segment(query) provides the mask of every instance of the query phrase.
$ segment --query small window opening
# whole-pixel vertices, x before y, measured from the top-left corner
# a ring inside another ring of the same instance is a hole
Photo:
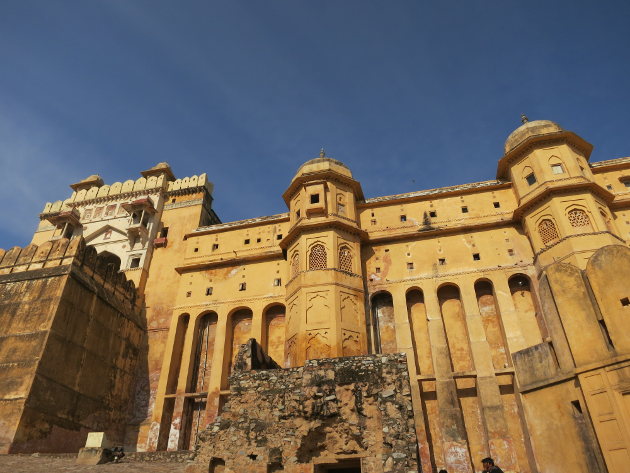
[[[571,401],[571,402],[573,413],[576,415],[582,415],[582,409],[579,401],[577,400],[576,400]]]
[[[250,239],[245,239],[244,242],[245,245],[249,245],[250,243]]]
[[[406,215],[400,215],[400,221],[402,222],[406,222],[407,218]]]
[[[624,186],[628,188],[630,188],[630,180],[627,180],[623,181]]]
[[[429,215],[432,219],[433,218],[437,217],[437,212],[433,210],[431,211],[429,211]]]
[[[213,294],[213,287],[207,287],[206,290],[205,295],[208,296]]]
[[[258,456],[255,454],[251,454],[247,455],[249,459],[253,460],[253,461],[257,460]]]
[[[562,164],[556,163],[555,164],[551,164],[552,173],[555,174],[563,174],[564,172],[564,170]]]
[[[258,243],[262,242],[261,241],[261,238],[257,238],[256,241]]]
[[[277,240],[282,240],[283,236],[283,234],[278,234],[276,237]]]
[[[215,243],[212,246],[212,250],[217,250],[219,248],[219,244]]]
[[[301,214],[300,210],[297,210],[295,214],[296,214],[296,218],[299,219],[301,215]]]
[[[281,278],[275,278],[273,282],[273,286],[279,286],[283,285],[281,283]]]
[[[613,190],[613,186],[609,184],[605,186],[607,187],[606,188],[609,190]]]
[[[198,248],[194,248],[194,252],[198,252]]]
[[[375,270],[376,273],[380,273],[381,272],[381,268],[380,267],[376,267]]]
[[[176,198],[172,198],[171,203],[175,203],[176,202]]]
[[[320,199],[320,195],[318,194],[311,194],[310,196],[310,200],[311,204],[314,204],[319,203]]]
[[[508,254],[508,255],[513,256],[515,254],[513,249],[509,249],[507,250]]]
[[[169,227],[164,227],[161,229],[160,236],[160,237],[165,238],[168,236]]]
[[[621,304],[625,307],[630,306],[630,299],[627,297],[620,299]]]
[[[494,201],[496,202],[493,202],[494,209],[495,208],[500,208],[500,202]]]
[[[377,222],[376,219],[372,219],[371,221],[371,225],[376,225]]]
[[[133,259],[132,257],[130,264],[130,268],[135,268],[139,267],[140,263],[140,257],[134,257]]]
[[[446,258],[439,258],[438,260],[438,264],[441,265],[446,265]]]
[[[407,265],[407,269],[410,270],[414,269],[414,263],[412,262],[408,262]]]
[[[191,297],[192,293],[193,292],[190,291],[186,292],[186,297]]]
[[[243,282],[239,284],[239,291],[245,291],[246,289],[246,284],[247,283]]]
[[[462,206],[461,208],[461,212],[464,213],[468,213],[468,207],[466,206]]]
[[[537,181],[536,177],[534,173],[531,173],[526,176],[526,181],[530,186],[535,184]]]
[[[475,253],[471,256],[473,256],[473,260],[475,261],[479,261],[480,259],[480,255],[479,253]]]

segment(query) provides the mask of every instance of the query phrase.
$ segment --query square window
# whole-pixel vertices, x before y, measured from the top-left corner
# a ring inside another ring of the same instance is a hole
[[[320,199],[320,195],[318,194],[311,194],[310,197],[310,203],[313,204],[319,203]]]
[[[412,262],[408,262],[407,265],[407,269],[410,270],[414,269],[414,263]]]
[[[189,291],[186,293],[186,297],[191,297],[192,293],[193,292]]]
[[[461,212],[464,213],[468,213],[468,207],[466,206],[462,206],[461,208]]]
[[[250,244],[250,239],[245,239],[244,242],[245,246],[246,245]]]
[[[139,267],[141,258],[139,257],[133,257],[130,262],[130,268],[137,268]]]
[[[380,273],[381,272],[381,268],[380,267],[376,267],[375,270],[376,273]]]
[[[176,198],[172,198],[171,203],[175,203],[176,202]]]
[[[402,222],[406,222],[407,218],[406,219],[406,215],[400,215],[400,221]]]
[[[623,298],[620,301],[622,305],[623,306],[625,307],[630,306],[630,299],[627,297]]]
[[[212,250],[217,250],[219,248],[219,244],[216,243],[212,245]]]
[[[257,238],[256,241],[258,243],[262,242],[261,241],[261,238]]]
[[[282,240],[283,236],[283,234],[278,234],[276,237],[277,240]]]
[[[555,174],[563,174],[564,172],[564,170],[562,164],[557,163],[555,164],[551,164],[552,173]]]
[[[275,280],[274,278],[273,286],[281,286],[281,280],[280,278],[276,278]]]
[[[168,235],[169,228],[168,227],[164,227],[161,229],[160,236],[162,238],[166,238]]]
[[[473,256],[473,260],[475,261],[479,261],[480,259],[480,255],[479,253],[475,253],[471,256]]]
[[[208,296],[213,294],[213,287],[207,287],[206,290],[205,295]]]
[[[438,264],[441,265],[446,265],[446,259],[444,258],[439,258],[438,260]]]
[[[194,252],[198,252],[198,248],[194,248],[193,252],[194,250]]]
[[[534,173],[531,173],[526,176],[526,181],[530,186],[535,184],[537,181],[536,177]]]
[[[513,256],[515,255],[513,254],[515,254],[513,249],[509,249],[507,250],[508,254],[508,255]]]
[[[605,186],[607,187],[606,188],[609,190],[613,190],[613,186],[609,184]]]
[[[376,219],[372,219],[371,221],[371,225],[376,225],[377,221],[376,223]]]
[[[437,212],[433,210],[429,212],[429,216],[433,218],[437,217]]]
[[[500,202],[493,202],[494,209],[495,208],[500,208]]]
[[[245,291],[246,289],[246,283],[244,282],[239,284],[239,291]]]
[[[628,188],[630,188],[630,180],[627,180],[623,181],[624,186]]]

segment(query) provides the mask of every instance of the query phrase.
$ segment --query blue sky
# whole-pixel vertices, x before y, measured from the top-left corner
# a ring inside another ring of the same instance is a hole
[[[1,0],[0,7],[0,198],[3,202],[0,248],[28,244],[44,202],[67,198],[71,192],[67,185],[96,172],[108,183],[134,177],[159,161],[168,161],[178,177],[206,172],[215,185],[215,209],[224,222],[286,211],[281,195],[301,163],[317,155],[320,147],[349,166],[369,197],[399,193],[494,178],[504,139],[518,124],[521,111],[533,119],[552,119],[594,144],[593,161],[630,155],[630,29],[630,1],[476,1],[260,0],[240,1],[76,0]]]

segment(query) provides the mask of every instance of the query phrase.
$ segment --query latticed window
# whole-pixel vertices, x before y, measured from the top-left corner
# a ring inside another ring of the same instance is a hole
[[[344,245],[345,246],[340,247],[339,252],[339,269],[348,272],[352,272],[352,254],[350,248]]]
[[[310,251],[309,256],[309,270],[318,270],[327,268],[327,259],[326,250],[323,244],[318,244],[313,245]]]
[[[591,223],[589,218],[586,212],[580,209],[574,209],[568,212],[568,217],[569,221],[572,226],[577,228],[582,227],[590,227]]]
[[[299,253],[295,252],[293,255],[291,262],[291,277],[292,277],[296,276],[299,272]]]
[[[559,239],[559,235],[556,227],[553,221],[546,219],[541,221],[538,227],[538,231],[543,242],[546,245],[554,241]]]

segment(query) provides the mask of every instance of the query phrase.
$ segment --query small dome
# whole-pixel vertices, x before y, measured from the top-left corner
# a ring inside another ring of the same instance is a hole
[[[528,138],[530,137],[554,133],[563,131],[563,129],[555,122],[547,120],[537,120],[533,121],[529,121],[520,126],[509,135],[505,143],[504,150],[506,154]]]
[[[327,157],[319,157],[310,160],[301,165],[294,178],[303,175],[318,172],[331,170],[348,177],[352,178],[352,174],[349,168],[343,162]]]

